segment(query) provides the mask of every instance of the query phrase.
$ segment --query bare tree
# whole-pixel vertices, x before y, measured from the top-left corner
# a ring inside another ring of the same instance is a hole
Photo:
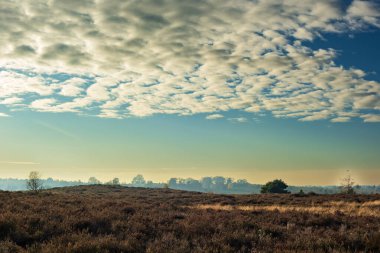
[[[119,178],[114,178],[112,181],[112,185],[120,185],[120,181]]]
[[[355,194],[355,192],[354,188],[355,182],[354,183],[353,179],[349,173],[345,178],[342,179],[341,184],[341,192],[345,194]],[[347,171],[348,173],[350,172],[348,171]]]
[[[43,186],[40,173],[37,171],[33,171],[29,173],[29,178],[27,181],[27,189],[33,192],[33,193],[37,193],[42,190]]]

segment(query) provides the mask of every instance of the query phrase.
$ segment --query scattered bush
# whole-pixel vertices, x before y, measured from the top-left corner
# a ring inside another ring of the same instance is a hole
[[[261,189],[261,193],[288,193],[290,192],[285,189],[289,186],[285,183],[285,182],[279,179],[275,179],[277,180],[274,180],[265,184]]]

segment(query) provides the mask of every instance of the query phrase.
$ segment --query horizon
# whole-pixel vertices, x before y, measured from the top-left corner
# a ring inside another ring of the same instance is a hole
[[[183,177],[173,176],[166,179],[155,181],[150,178],[146,178],[143,174],[137,174],[131,177],[126,178],[124,177],[115,177],[99,178],[94,176],[90,176],[87,178],[60,178],[56,177],[44,176],[41,172],[37,171],[40,175],[40,180],[47,180],[51,179],[55,181],[79,182],[84,183],[88,183],[90,178],[94,178],[100,182],[100,184],[106,184],[110,182],[116,178],[120,180],[120,184],[131,184],[134,177],[139,176],[139,175],[143,176],[146,182],[150,181],[156,184],[164,184],[168,183],[170,179],[191,179],[199,181],[205,178],[211,178],[222,177],[226,179],[232,179],[233,182],[237,182],[239,180],[246,180],[248,183],[258,185],[263,185],[268,182],[278,179],[282,180],[290,186],[300,187],[305,186],[327,187],[332,186],[341,186],[343,181],[341,181],[349,175],[353,180],[354,185],[359,186],[380,186],[380,184],[364,184],[359,182],[349,171],[341,172],[342,177],[336,180],[335,183],[327,184],[293,184],[286,180],[281,177],[273,177],[267,180],[260,182],[254,181],[244,178],[233,178],[228,176],[216,175],[208,175],[197,178],[191,177]],[[23,177],[0,177],[0,180],[9,180],[7,179],[16,180],[28,180],[28,176]]]
[[[244,179],[260,185],[279,177],[290,185],[338,185],[348,171],[359,185],[380,185],[380,4],[373,0],[362,1],[356,0],[290,1],[218,1],[186,1],[164,0],[159,3],[152,0],[142,1],[24,1],[0,1],[4,15],[0,16],[0,104],[0,178],[27,178],[29,171],[38,171],[45,177],[87,181],[91,175],[104,182],[118,176],[123,182],[139,174],[155,182],[177,177],[198,179],[210,175]]]

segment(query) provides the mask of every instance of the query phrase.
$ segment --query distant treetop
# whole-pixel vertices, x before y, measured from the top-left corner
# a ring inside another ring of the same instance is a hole
[[[290,192],[285,189],[289,186],[282,180],[280,179],[275,179],[275,180],[268,182],[264,185],[263,185],[261,189],[261,193],[288,193]]]

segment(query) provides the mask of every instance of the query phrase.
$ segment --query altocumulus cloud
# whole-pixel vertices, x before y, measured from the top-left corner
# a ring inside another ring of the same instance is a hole
[[[113,118],[138,117],[160,114],[190,115],[200,113],[210,113],[209,119],[221,118],[220,113],[231,110],[236,110],[254,113],[271,112],[275,117],[286,118],[292,117],[304,121],[328,119],[334,122],[347,122],[354,118],[361,118],[366,122],[380,122],[380,83],[365,79],[366,73],[359,69],[342,67],[333,63],[337,53],[332,49],[312,49],[306,46],[306,41],[311,41],[325,33],[345,33],[380,28],[380,18],[379,5],[374,1],[353,1],[347,6],[336,0],[282,0],[238,0],[234,1],[220,0],[196,1],[164,0],[114,1],[110,0],[20,1],[0,0],[0,104],[14,110],[27,109],[45,112],[69,112]]]
[[[224,118],[225,117],[221,114],[212,114],[207,116],[206,115],[206,119],[212,120]]]

